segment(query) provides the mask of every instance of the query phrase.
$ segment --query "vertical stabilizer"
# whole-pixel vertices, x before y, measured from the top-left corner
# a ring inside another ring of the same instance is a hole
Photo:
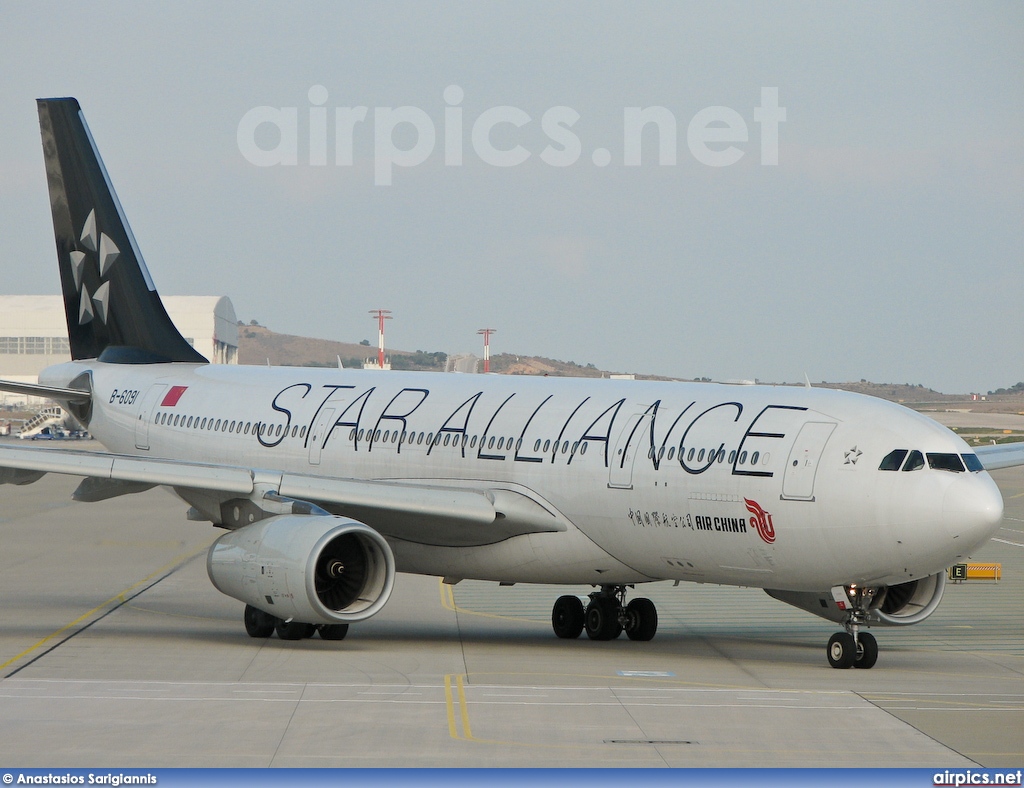
[[[89,131],[77,100],[73,98],[38,99],[37,103],[72,359],[96,358],[115,363],[208,362],[178,332],[163,307]]]

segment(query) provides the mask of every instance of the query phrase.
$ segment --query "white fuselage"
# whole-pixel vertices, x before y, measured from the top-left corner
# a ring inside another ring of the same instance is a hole
[[[796,590],[820,590],[843,584],[894,585],[943,570],[989,538],[1001,519],[1002,499],[987,472],[948,472],[927,467],[911,472],[878,470],[881,459],[895,449],[962,455],[971,451],[955,434],[915,412],[878,399],[825,389],[318,369],[171,364],[126,366],[74,361],[45,371],[40,382],[63,386],[86,369],[91,370],[95,396],[90,430],[109,450],[120,453],[300,473],[328,478],[419,481],[439,486],[513,489],[543,502],[570,524],[563,532],[519,535],[490,545],[448,546],[389,535],[399,571],[510,582],[625,583],[670,579]]]

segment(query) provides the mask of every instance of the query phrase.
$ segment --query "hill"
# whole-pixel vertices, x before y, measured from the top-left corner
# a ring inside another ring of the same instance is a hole
[[[268,363],[275,366],[324,367],[336,367],[339,357],[346,368],[359,368],[368,359],[376,359],[377,348],[369,345],[311,338],[276,333],[265,327],[255,324],[244,325],[239,324],[239,364],[264,365]],[[422,351],[405,351],[388,349],[387,354],[393,369],[444,371],[447,354]]]
[[[336,367],[339,356],[346,368],[361,367],[364,361],[376,358],[376,348],[364,343],[350,343],[280,334],[257,324],[239,325],[239,363],[263,365],[269,361],[272,365],[319,367]],[[990,393],[983,399],[974,399],[972,394],[948,394],[910,383],[877,383],[861,380],[845,382],[819,382],[812,385],[865,394],[900,403],[919,410],[965,410],[1010,413],[1024,412],[1024,382]],[[504,353],[491,356],[491,371],[498,374],[539,376],[601,378],[617,373],[599,369],[593,364],[581,364],[542,357]],[[387,350],[393,369],[445,371],[449,356],[443,352]],[[681,380],[685,379],[636,374],[639,380]],[[779,385],[804,385],[800,383]]]

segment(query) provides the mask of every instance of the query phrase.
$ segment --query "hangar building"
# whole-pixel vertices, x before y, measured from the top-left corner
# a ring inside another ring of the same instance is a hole
[[[22,382],[36,382],[40,371],[47,366],[71,360],[63,300],[60,296],[0,296],[0,378]],[[162,300],[171,320],[188,342],[213,363],[236,364],[238,349],[237,319],[230,300],[223,296],[164,296]],[[0,405],[12,405],[26,402],[25,396],[0,392]],[[28,398],[33,405],[44,402],[35,398]]]

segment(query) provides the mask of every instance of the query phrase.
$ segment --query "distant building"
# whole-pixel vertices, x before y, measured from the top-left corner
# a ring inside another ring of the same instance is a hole
[[[39,371],[48,366],[69,361],[70,355],[63,299],[59,296],[0,296],[0,378],[22,382],[37,382]],[[228,297],[169,296],[162,299],[171,320],[188,342],[213,363],[236,364],[238,349],[237,317]],[[15,404],[27,402],[23,395],[0,393],[0,404]],[[32,402],[43,402],[34,398],[27,398]]]

